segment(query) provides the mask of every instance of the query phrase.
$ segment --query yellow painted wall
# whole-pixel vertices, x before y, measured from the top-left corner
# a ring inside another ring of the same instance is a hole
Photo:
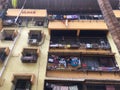
[[[13,73],[31,73],[35,74],[36,77],[34,85],[32,86],[32,90],[43,90],[43,86],[46,70],[47,58],[48,46],[49,42],[49,38],[48,34],[47,29],[43,28],[23,28],[21,33],[19,39],[18,39],[13,51],[8,63],[7,67],[4,73],[2,78],[0,79],[5,81],[2,84],[2,86],[0,86],[0,90],[10,90],[10,89],[12,86],[11,80],[12,80]],[[28,38],[28,34],[29,30],[37,30],[35,29],[41,30],[45,33],[47,37],[46,36],[45,43],[41,46],[39,46],[40,52],[41,50],[40,57],[38,59],[37,63],[22,63],[20,59],[21,57],[21,53],[23,48],[25,47],[29,47],[29,45],[27,43]],[[0,43],[0,47],[1,45],[3,46],[5,45],[10,47],[12,45],[12,41],[1,41]]]

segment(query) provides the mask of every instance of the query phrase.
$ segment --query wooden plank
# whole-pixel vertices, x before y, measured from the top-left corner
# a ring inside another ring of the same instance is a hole
[[[1,31],[3,26],[2,23],[2,19],[0,19],[0,31]]]
[[[79,36],[80,32],[79,28],[77,31],[77,36]]]

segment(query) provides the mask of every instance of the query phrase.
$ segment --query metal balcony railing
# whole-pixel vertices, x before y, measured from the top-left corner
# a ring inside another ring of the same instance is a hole
[[[60,70],[64,71],[62,70],[67,71],[65,70],[72,71],[108,71],[106,72],[110,71],[108,72],[112,71],[110,72],[115,71],[119,71],[119,68],[116,66],[114,57],[97,56],[72,56],[56,55],[52,54],[48,56],[48,63],[47,70]]]

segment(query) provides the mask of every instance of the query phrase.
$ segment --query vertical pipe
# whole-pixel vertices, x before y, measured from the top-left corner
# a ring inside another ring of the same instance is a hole
[[[97,0],[102,13],[103,13],[104,19],[106,23],[110,33],[111,33],[113,39],[117,47],[119,52],[120,52],[120,25],[114,14],[111,6],[109,0]]]

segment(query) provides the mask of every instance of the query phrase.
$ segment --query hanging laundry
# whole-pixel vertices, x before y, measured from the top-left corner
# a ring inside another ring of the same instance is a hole
[[[69,86],[61,86],[61,90],[69,90],[68,87]]]
[[[115,87],[112,85],[106,85],[106,90],[115,90]]]
[[[78,90],[78,87],[76,86],[69,86],[69,90]]]
[[[53,87],[53,90],[61,90],[61,87],[56,85]]]

